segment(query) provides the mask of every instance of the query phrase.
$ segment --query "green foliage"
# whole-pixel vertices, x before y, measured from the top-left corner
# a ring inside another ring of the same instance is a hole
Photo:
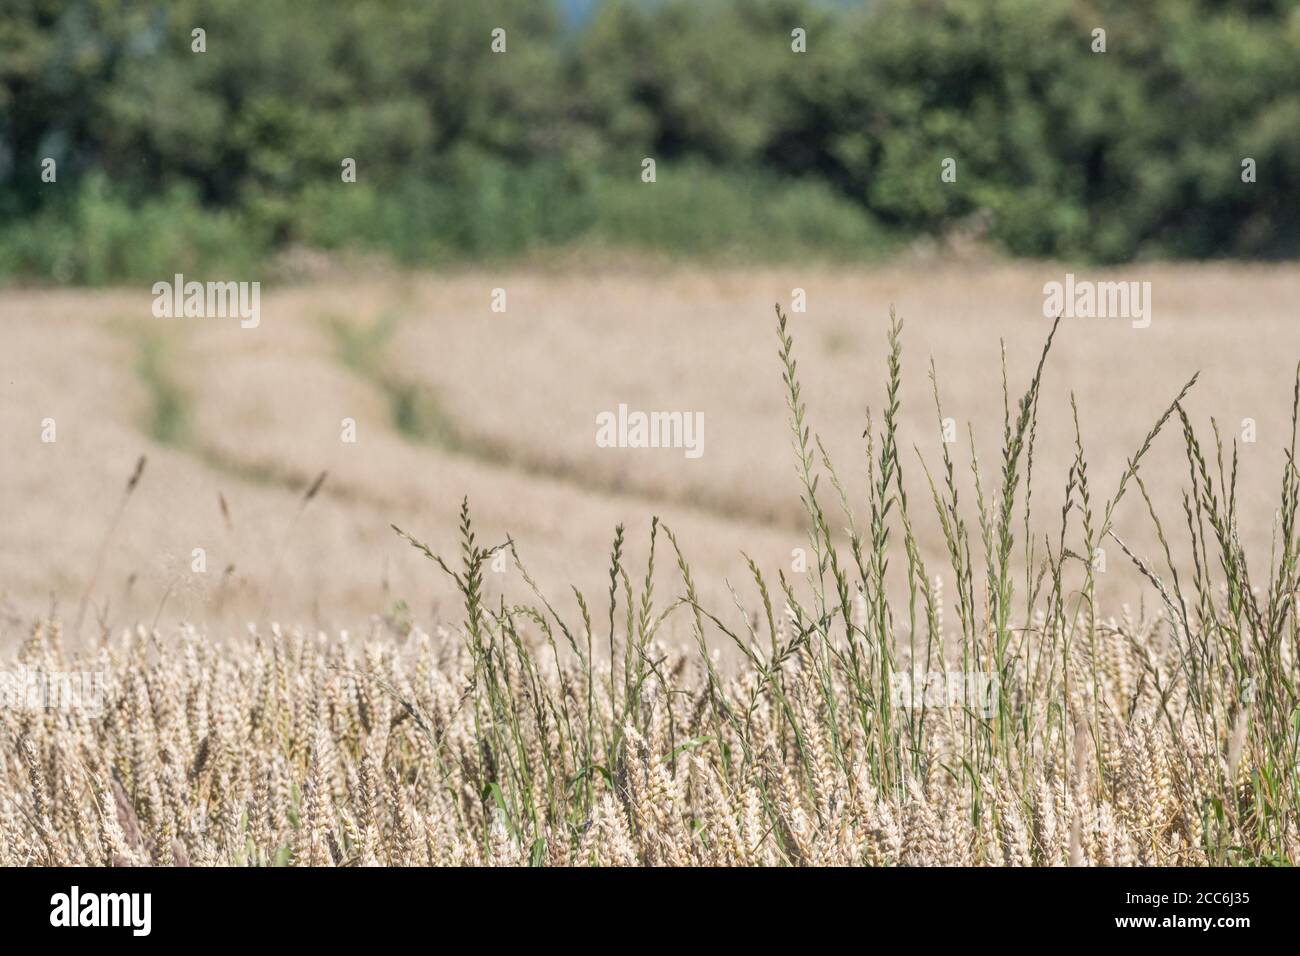
[[[203,207],[194,196],[192,187],[179,183],[161,196],[130,203],[121,193],[111,190],[103,176],[95,173],[67,198],[61,196],[29,216],[11,221],[0,238],[0,274],[46,277],[59,282],[96,285],[118,280],[151,282],[176,273],[247,271],[255,265],[266,244],[253,225],[234,210]]]
[[[289,5],[250,0],[9,0],[0,38],[0,273],[97,283],[170,271],[177,250],[186,263],[221,269],[292,244],[381,250],[409,263],[512,255],[588,239],[699,254],[879,253],[893,236],[936,234],[973,220],[1011,254],[1115,261],[1154,257],[1282,257],[1300,253],[1300,11],[1281,0],[944,0],[846,5],[806,0],[606,0],[581,28],[566,29],[553,4],[536,0],[299,0]],[[649,155],[660,165],[659,183],[639,183],[639,161]],[[507,30],[507,54],[488,52],[495,27]],[[342,158],[356,158],[358,183],[341,183]],[[58,162],[57,183],[39,180],[45,156]],[[807,31],[807,53],[791,52],[790,30]],[[1258,183],[1240,181],[1244,157],[1257,161]],[[957,160],[957,181],[940,182],[943,158]],[[206,30],[207,52],[190,51],[195,26]],[[1107,30],[1107,52],[1090,49],[1096,27]]]
[[[593,230],[598,237],[618,246],[641,247],[684,254],[742,255],[747,261],[779,259],[792,254],[876,255],[889,248],[892,238],[858,207],[844,200],[824,183],[810,179],[787,179],[762,171],[741,174],[723,171],[695,160],[678,165],[658,164],[656,184],[648,186],[633,178],[604,175],[596,179],[593,189],[598,218]]]
[[[167,372],[169,343],[165,338],[143,332],[138,339],[136,369],[149,397],[147,428],[151,437],[160,444],[178,446],[186,444],[189,434],[189,399]]]

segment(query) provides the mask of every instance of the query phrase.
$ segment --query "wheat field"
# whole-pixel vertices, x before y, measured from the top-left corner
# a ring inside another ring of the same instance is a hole
[[[264,407],[253,389],[195,383],[275,381],[276,343],[181,366],[200,406],[136,468],[118,452],[104,506],[134,517],[151,479],[191,458],[289,497],[277,535],[261,529],[270,569],[247,587],[286,598],[239,633],[218,615],[159,625],[161,611],[124,626],[94,593],[130,551],[113,520],[90,596],[14,636],[11,668],[39,675],[103,674],[103,713],[80,708],[0,708],[0,864],[391,865],[1269,865],[1300,859],[1296,646],[1300,633],[1300,475],[1294,463],[1300,356],[1285,307],[1261,304],[1252,322],[1214,344],[1189,334],[1242,275],[1170,268],[1162,285],[1191,298],[1166,340],[1024,320],[987,360],[952,363],[959,387],[911,357],[954,330],[892,316],[846,335],[768,302],[741,323],[758,350],[732,349],[705,309],[676,311],[691,328],[629,339],[676,389],[691,389],[672,362],[710,369],[719,394],[737,365],[762,352],[769,396],[732,389],[725,400],[754,414],[743,457],[727,453],[689,480],[672,480],[668,457],[631,464],[565,455],[566,428],[544,431],[583,390],[616,353],[566,353],[562,389],[537,387],[558,365],[487,353],[483,333],[444,337],[417,321],[345,318],[347,299],[330,300],[336,315],[293,325],[301,355],[332,341],[353,384],[382,384],[351,398],[402,433],[377,452],[391,473],[378,494],[374,468],[311,456],[270,429],[205,426],[205,415],[296,416],[315,403],[334,428],[346,389],[312,386],[313,364]],[[352,631],[323,626],[346,602],[298,627],[267,622],[307,606],[336,568],[361,564],[336,517],[316,522],[323,499],[384,512],[375,529],[414,574],[442,582],[437,622],[391,611]],[[436,409],[401,385],[431,354],[441,376],[469,374],[476,335],[482,376]],[[401,495],[430,495],[454,522],[429,538]],[[974,407],[972,380],[985,392],[964,443],[939,440],[942,418]],[[793,507],[765,499],[769,468],[794,481]],[[961,675],[937,694],[907,692],[908,675]],[[465,471],[416,476],[428,446]],[[985,279],[1023,292],[1039,279],[1019,266]],[[960,297],[955,279],[911,276],[931,297]],[[650,507],[609,522],[600,541],[590,529],[632,499]],[[491,502],[523,475],[538,497]],[[1257,271],[1268,292],[1296,284],[1289,271]],[[64,348],[102,332],[66,319]],[[1261,455],[1234,427],[1245,416],[1259,422]],[[988,346],[994,322],[948,348]],[[1230,406],[1210,423],[1197,388]],[[1180,349],[1213,360],[1208,370],[1179,366]],[[546,547],[582,538],[566,564]],[[675,400],[712,413],[724,397]],[[788,566],[792,547],[806,549],[807,572]],[[763,293],[751,274],[734,301]],[[474,502],[439,493],[459,480]],[[509,518],[544,500],[520,530]],[[526,531],[540,524],[543,550],[530,549]],[[97,383],[72,383],[89,401]],[[493,394],[495,412],[470,412]],[[816,415],[825,401],[835,433]],[[932,438],[918,457],[922,421]],[[845,351],[856,360],[827,374]],[[546,332],[564,350],[562,325]]]
[[[601,589],[613,527],[626,523],[630,558],[643,563],[650,517],[661,516],[688,545],[702,593],[714,607],[731,603],[724,583],[746,577],[745,551],[769,577],[792,568],[792,549],[807,546],[769,323],[773,301],[789,307],[793,288],[807,290],[808,312],[790,314],[800,340],[807,401],[821,436],[859,501],[866,411],[882,407],[885,340],[891,305],[907,325],[899,423],[905,489],[913,499],[929,496],[920,460],[935,468],[942,447],[929,374],[932,359],[945,412],[955,423],[954,457],[994,459],[1002,442],[1001,341],[1013,384],[1031,375],[1050,322],[1042,317],[1042,284],[1067,272],[1054,264],[956,264],[937,261],[867,269],[797,266],[755,270],[626,263],[426,274],[326,275],[264,290],[260,326],[245,330],[219,319],[153,319],[148,290],[0,292],[1,433],[9,450],[0,478],[0,648],[13,647],[31,620],[55,610],[72,617],[89,585],[124,482],[142,453],[149,465],[103,556],[84,630],[196,621],[223,633],[269,617],[331,631],[366,632],[374,617],[407,614],[431,630],[455,598],[388,530],[397,522],[444,552],[457,546],[456,505],[467,494],[485,540],[513,538],[547,592]],[[1072,392],[1094,473],[1113,486],[1148,427],[1191,374],[1202,373],[1184,407],[1201,428],[1214,416],[1230,440],[1247,417],[1257,423],[1258,442],[1240,442],[1239,535],[1251,551],[1270,547],[1294,363],[1300,355],[1300,269],[1200,263],[1094,273],[1097,279],[1150,278],[1155,320],[1143,331],[1112,320],[1066,320],[1046,368],[1035,454],[1043,514],[1058,510],[1074,450]],[[671,449],[601,449],[594,443],[595,415],[622,402],[638,409],[697,409],[706,419],[704,454],[694,461]],[[1178,515],[1186,469],[1176,436],[1164,435],[1146,476],[1153,497]],[[1111,545],[1097,583],[1109,606],[1140,602],[1146,590]],[[1145,555],[1160,547],[1142,508],[1131,504],[1115,516],[1125,540]],[[947,549],[936,521],[914,528],[925,560],[939,568]],[[486,575],[487,593],[523,600],[530,593],[509,567]],[[299,522],[293,521],[303,492],[322,470],[330,476]],[[976,493],[966,464],[953,478],[963,497]],[[510,295],[504,315],[489,311],[494,287]],[[356,420],[357,443],[340,442],[342,419]],[[195,547],[206,549],[207,573],[190,571]],[[57,442],[40,441],[47,417],[57,423]]]

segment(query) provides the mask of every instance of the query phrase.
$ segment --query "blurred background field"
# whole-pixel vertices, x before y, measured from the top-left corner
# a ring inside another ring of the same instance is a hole
[[[884,267],[625,267],[595,275],[585,268],[352,275],[267,293],[257,330],[220,320],[153,320],[148,290],[12,292],[0,299],[0,381],[6,388],[0,423],[7,451],[0,477],[0,604],[10,630],[50,607],[73,608],[93,571],[97,550],[139,453],[150,459],[111,546],[94,605],[112,622],[188,619],[234,626],[263,617],[364,629],[375,614],[425,622],[454,614],[455,592],[431,564],[391,532],[394,522],[452,558],[458,553],[457,508],[468,494],[482,545],[514,538],[524,563],[557,607],[575,611],[572,584],[599,608],[615,524],[627,526],[625,561],[641,575],[652,514],[676,531],[710,607],[732,609],[727,580],[753,601],[742,549],[770,576],[795,574],[791,552],[808,547],[785,408],[772,305],[800,286],[808,293],[808,312],[790,316],[811,423],[825,442],[863,523],[868,510],[864,431],[868,404],[881,424],[889,305],[905,320],[900,442],[913,521],[928,565],[952,583],[920,458],[941,481],[941,433],[927,372],[933,357],[945,414],[956,422],[956,480],[973,526],[970,423],[987,495],[996,488],[1003,419],[999,338],[1005,341],[1013,403],[1027,383],[1051,323],[1041,315],[1041,285],[1065,269],[1054,263],[946,266],[902,262]],[[1095,508],[1114,491],[1127,460],[1188,377],[1202,372],[1186,406],[1213,458],[1210,415],[1239,454],[1239,533],[1260,573],[1266,570],[1300,346],[1293,305],[1300,297],[1300,271],[1292,266],[1151,266],[1153,325],[1137,331],[1125,320],[1068,319],[1046,366],[1032,475],[1035,545],[1059,532],[1059,510],[1074,443],[1069,394],[1076,393]],[[704,412],[704,455],[689,461],[680,449],[598,449],[594,416],[622,402],[636,409]],[[1185,553],[1181,495],[1188,467],[1176,422],[1157,442],[1142,474],[1178,553]],[[1148,590],[1113,542],[1098,586],[1109,613]],[[1153,561],[1160,550],[1141,499],[1134,496],[1117,513],[1117,533]],[[488,594],[525,598],[523,581],[512,564],[486,576]],[[330,476],[293,527],[302,493],[322,469]],[[663,593],[677,593],[672,555],[659,554]],[[493,287],[510,290],[506,314],[488,309]],[[206,549],[207,574],[190,572],[195,547]],[[340,441],[343,418],[356,420],[357,443]],[[57,443],[39,441],[46,417],[57,421]],[[1241,441],[1245,418],[1254,419],[1257,443]]]
[[[352,629],[453,615],[451,589],[389,529],[390,521],[454,554],[458,503],[469,494],[482,544],[513,536],[535,579],[567,610],[575,584],[598,606],[615,524],[627,524],[630,569],[643,560],[651,514],[672,525],[694,566],[706,604],[725,609],[746,577],[743,549],[770,575],[805,546],[771,308],[805,289],[809,311],[790,316],[812,421],[864,509],[866,407],[881,415],[889,307],[905,319],[902,431],[906,485],[927,562],[942,573],[943,546],[914,444],[934,470],[941,448],[928,371],[933,356],[965,501],[971,497],[969,422],[991,486],[1003,430],[1001,339],[1016,400],[1047,336],[1041,288],[1072,270],[1091,279],[1152,282],[1152,328],[1109,319],[1066,322],[1047,366],[1034,466],[1035,534],[1053,533],[1074,440],[1069,397],[1075,391],[1097,495],[1111,494],[1128,457],[1189,376],[1203,374],[1186,407],[1201,428],[1215,415],[1229,444],[1253,418],[1259,443],[1241,445],[1241,538],[1266,565],[1300,344],[1300,12],[1281,0],[817,2],[545,2],[9,0],[0,19],[0,429],[0,626],[12,635],[54,603],[67,614],[85,590],[124,483],[141,453],[150,461],[108,550],[90,617],[111,624],[188,619],[232,625],[267,617]],[[625,402],[635,409],[704,411],[705,455],[595,447],[595,415]],[[263,282],[262,323],[152,317],[151,284],[185,278]],[[1158,444],[1148,484],[1166,522],[1178,526],[1186,467],[1175,427]],[[1113,608],[1145,587],[1117,552],[1099,586]],[[1127,500],[1119,529],[1146,553],[1156,546],[1140,500]],[[523,596],[516,571],[488,577],[490,593]],[[301,494],[323,469],[330,477],[295,524]],[[357,444],[340,442],[341,419],[357,420]],[[206,549],[207,574],[191,573],[193,548]],[[791,52],[793,28],[807,30],[807,53]],[[957,159],[956,182],[939,181],[944,158]],[[45,418],[57,421],[57,443],[39,441]],[[496,27],[507,30],[506,53],[489,52]],[[206,53],[191,53],[192,29],[206,30]],[[507,313],[489,309],[496,288],[509,293]],[[357,182],[342,182],[343,159],[356,159]],[[41,182],[44,158],[57,161],[57,181]],[[1106,53],[1091,52],[1095,28],[1106,29]],[[640,179],[645,157],[656,159],[656,182]],[[1256,181],[1242,182],[1242,159],[1255,160]]]

